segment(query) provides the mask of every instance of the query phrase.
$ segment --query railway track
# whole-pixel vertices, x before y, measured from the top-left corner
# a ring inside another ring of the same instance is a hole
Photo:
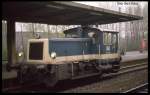
[[[144,69],[148,68],[147,67],[147,63],[141,63],[143,64],[139,64],[127,66],[121,67],[119,72],[118,73],[104,74],[103,77],[110,77],[117,76],[123,74],[132,72]]]
[[[133,88],[130,89],[122,93],[148,93],[148,83],[144,83],[146,84],[142,84]]]
[[[32,93],[37,92],[62,92],[66,90],[78,88],[76,87],[83,87],[81,86],[92,84],[96,82],[100,82],[102,80],[109,80],[109,79],[114,77],[117,76],[128,73],[137,71],[142,70],[147,68],[147,63],[142,63],[140,64],[133,65],[122,67],[121,67],[119,72],[118,73],[104,74],[102,78],[99,78],[99,76],[92,77],[86,78],[75,80],[68,80],[60,81],[57,85],[53,87],[49,87],[49,88],[45,86],[46,85],[40,83],[34,84],[35,83],[29,84],[19,85],[11,87],[7,87],[1,90],[4,92],[34,92]]]

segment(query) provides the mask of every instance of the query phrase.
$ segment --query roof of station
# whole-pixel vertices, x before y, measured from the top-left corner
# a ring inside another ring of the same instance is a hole
[[[16,21],[21,22],[28,22],[41,23],[45,23],[53,25],[85,25],[100,24],[98,25],[105,24],[121,22],[136,20],[138,20],[142,19],[142,17],[118,12],[101,8],[90,6],[73,2],[62,2],[58,1],[36,2],[31,1],[33,2],[3,2],[2,5],[2,19],[6,20],[13,19]]]

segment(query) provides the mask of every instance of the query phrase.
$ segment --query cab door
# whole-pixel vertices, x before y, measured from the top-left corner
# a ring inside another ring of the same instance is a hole
[[[111,53],[112,43],[111,38],[112,40],[112,35],[111,37],[112,33],[106,32],[104,32],[103,35],[103,43],[104,47],[103,50],[104,48],[104,53],[108,54]]]
[[[117,47],[118,42],[117,44],[117,38],[118,38],[116,33],[112,33],[112,53],[116,53],[117,51],[118,45]]]

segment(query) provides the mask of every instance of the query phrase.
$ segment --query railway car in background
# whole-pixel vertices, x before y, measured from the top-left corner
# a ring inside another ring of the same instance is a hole
[[[100,76],[104,73],[114,73],[118,71],[120,67],[121,56],[119,52],[118,51],[118,43],[119,45],[118,36],[118,32],[114,31],[106,30],[102,30],[85,26],[81,27],[78,27],[70,29],[64,31],[65,37],[66,38],[61,38],[39,39],[30,39],[28,40],[27,53],[27,63],[23,64],[22,65],[20,69],[18,71],[18,77],[21,78],[21,81],[26,81],[30,80],[34,81],[43,82],[47,85],[52,86],[56,84],[59,80],[84,78],[89,76],[100,75]]]

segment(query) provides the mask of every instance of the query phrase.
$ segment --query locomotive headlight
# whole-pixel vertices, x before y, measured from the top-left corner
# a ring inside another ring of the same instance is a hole
[[[56,58],[56,53],[54,52],[51,53],[51,58],[54,59]]]
[[[18,55],[19,57],[23,56],[23,52],[19,52]]]

